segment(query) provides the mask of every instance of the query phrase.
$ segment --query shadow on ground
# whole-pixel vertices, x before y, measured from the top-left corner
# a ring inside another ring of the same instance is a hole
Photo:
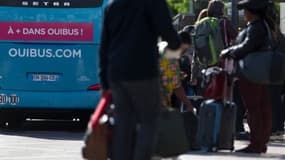
[[[42,120],[40,121],[25,121],[20,127],[11,129],[12,128],[5,127],[1,127],[0,130],[0,134],[3,134],[13,136],[21,136],[37,138],[46,139],[67,140],[82,140],[84,135],[84,134],[87,124],[83,124],[77,121],[64,121],[46,120]]]

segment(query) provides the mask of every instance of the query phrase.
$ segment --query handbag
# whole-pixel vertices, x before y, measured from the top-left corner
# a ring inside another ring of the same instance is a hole
[[[270,42],[268,49],[264,50],[257,51],[249,54],[243,59],[239,60],[237,66],[238,67],[237,72],[238,75],[247,79],[253,82],[261,84],[282,84],[285,79],[285,53],[279,50],[274,49],[272,45],[272,40],[273,42],[271,31],[270,33],[269,25],[264,21],[268,34]]]
[[[207,69],[204,76],[206,76],[209,82],[204,86],[206,86],[203,93],[203,97],[206,99],[214,99],[220,101],[232,101],[231,89],[232,81],[234,80],[232,76],[231,77],[233,70],[233,60],[231,59],[225,59],[224,61],[220,61],[220,66],[225,66],[222,68],[217,66],[208,68]]]
[[[109,122],[110,122],[113,110],[111,106],[111,94],[104,94],[100,100],[94,112],[89,121],[87,130],[84,137],[84,145],[82,148],[82,157],[86,160],[107,160],[109,155],[109,149],[108,147],[111,141],[111,126]]]

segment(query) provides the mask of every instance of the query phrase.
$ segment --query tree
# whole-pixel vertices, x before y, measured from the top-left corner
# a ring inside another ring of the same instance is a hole
[[[170,10],[171,15],[173,16],[179,13],[185,13],[189,12],[189,0],[167,0],[168,5]]]

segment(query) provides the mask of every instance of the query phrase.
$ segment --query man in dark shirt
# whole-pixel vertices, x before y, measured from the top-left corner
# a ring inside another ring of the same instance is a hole
[[[180,44],[180,40],[172,25],[171,20],[165,0],[114,0],[109,2],[105,10],[100,50],[99,61],[100,68],[99,75],[102,89],[102,93],[107,92],[111,92],[113,97],[113,101],[116,107],[115,110],[115,124],[113,135],[112,160],[149,160],[151,156],[158,113],[161,102],[160,95],[161,97],[159,78],[157,40],[160,37],[168,42],[168,48],[175,50],[179,48]]]

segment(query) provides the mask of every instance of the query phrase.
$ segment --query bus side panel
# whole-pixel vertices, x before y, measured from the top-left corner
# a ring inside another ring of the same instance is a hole
[[[0,85],[1,89],[8,90],[44,91],[48,92],[51,91],[58,91],[62,92],[71,91],[86,91],[89,86],[99,83],[98,80],[98,53],[98,45],[48,45],[40,44],[36,45],[32,44],[12,44],[0,45],[0,51],[2,55],[0,59]],[[57,76],[53,79],[43,79],[43,76]]]

